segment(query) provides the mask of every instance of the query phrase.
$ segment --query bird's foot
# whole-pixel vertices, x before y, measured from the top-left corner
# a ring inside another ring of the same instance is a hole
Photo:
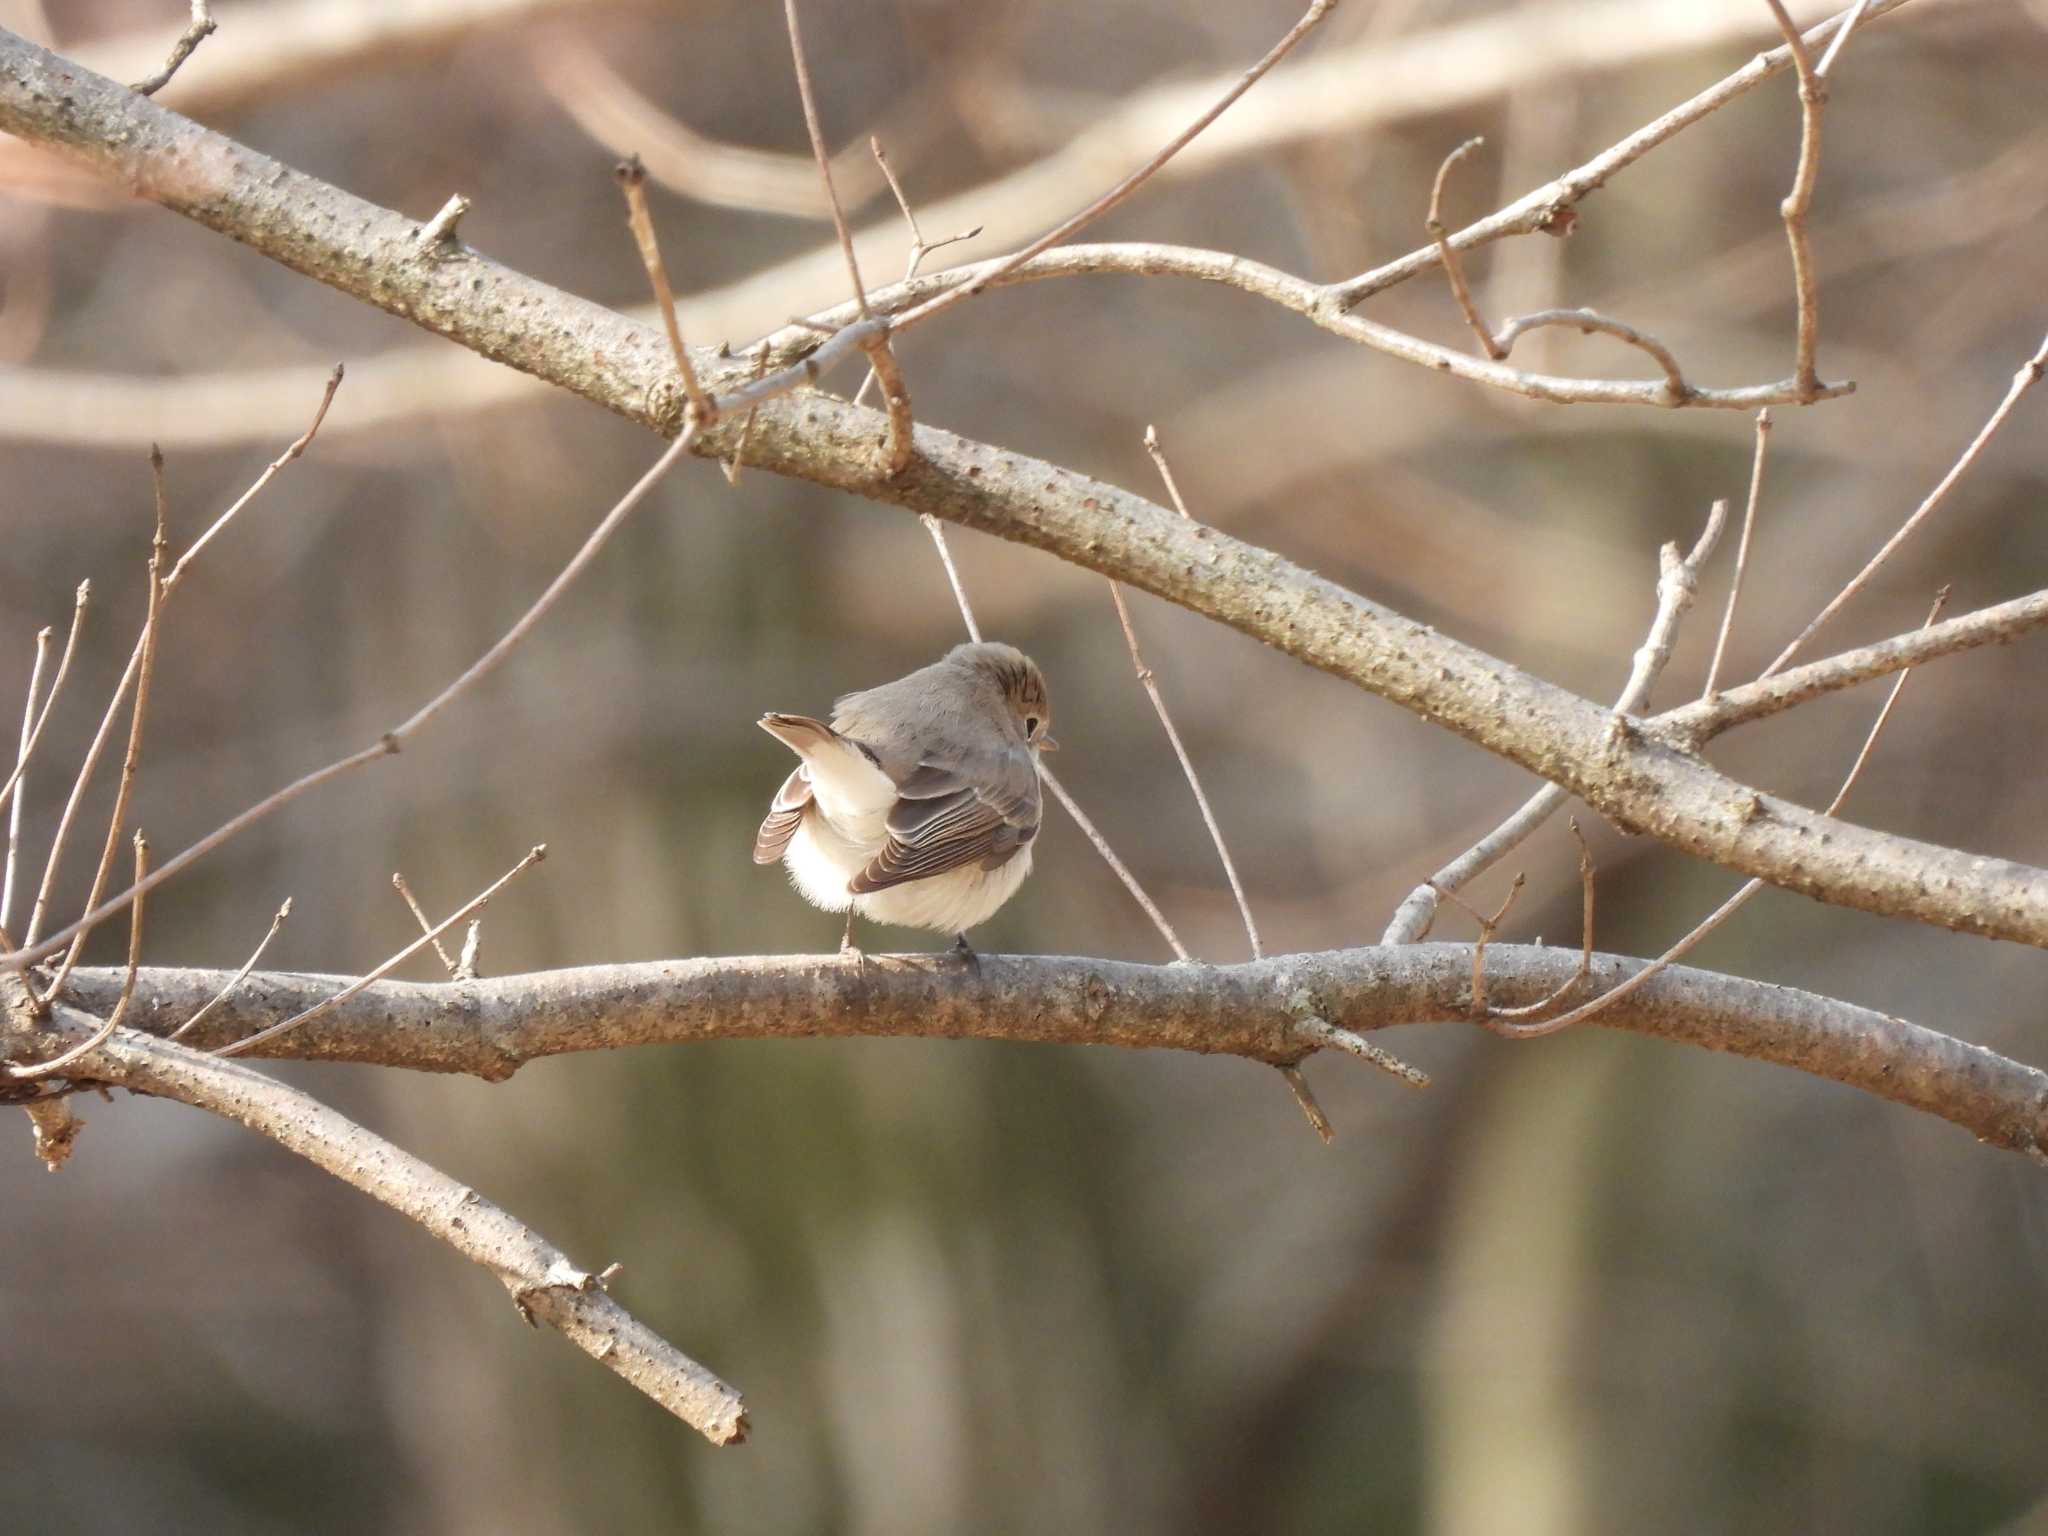
[[[853,965],[860,980],[865,981],[866,958],[864,952],[848,936],[842,940],[839,950],[839,956],[843,964],[849,962]]]
[[[979,977],[980,971],[980,962],[978,954],[969,943],[964,932],[956,936],[956,942],[947,953],[952,956],[961,960]]]

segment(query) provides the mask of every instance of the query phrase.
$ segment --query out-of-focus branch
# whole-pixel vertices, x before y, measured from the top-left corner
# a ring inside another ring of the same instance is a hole
[[[982,955],[978,971],[933,955],[870,956],[863,974],[832,956],[702,958],[546,972],[463,984],[381,982],[264,1049],[283,1058],[367,1063],[502,1079],[535,1058],[569,1052],[738,1038],[908,1036],[1174,1049],[1292,1064],[1309,1051],[1299,1021],[1312,1016],[1353,1032],[1463,1018],[1470,1003],[1472,945],[1434,943],[1285,955],[1234,966],[1144,965],[1084,958]],[[2048,1074],[1947,1035],[1811,993],[1675,966],[1601,1016],[1600,1024],[1794,1067],[1948,1119],[1999,1146],[2048,1150]],[[330,995],[339,978],[258,973],[188,1039],[205,1047],[263,1028]],[[1486,950],[1488,996],[1506,1006],[1547,996],[1578,967],[1576,951],[1494,943]],[[128,1018],[138,1028],[167,1031],[220,991],[227,973],[145,968]],[[97,1012],[113,1007],[123,972],[101,967],[73,975],[76,1002]],[[1643,961],[1595,954],[1590,980],[1604,991],[1632,974]]]
[[[591,1275],[527,1225],[468,1188],[310,1096],[242,1065],[125,1030],[99,1046],[87,1063],[93,1079],[196,1106],[256,1131],[410,1219],[498,1278],[527,1322],[542,1321],[720,1446],[744,1439],[748,1425],[739,1392],[648,1328],[611,1298],[605,1287],[614,1270]]]

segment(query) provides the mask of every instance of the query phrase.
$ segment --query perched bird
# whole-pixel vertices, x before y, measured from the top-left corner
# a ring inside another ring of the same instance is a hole
[[[802,759],[777,793],[756,838],[755,863],[784,862],[799,893],[821,909],[848,913],[842,952],[852,952],[852,918],[956,933],[960,949],[971,954],[964,932],[995,914],[1028,875],[1042,814],[1037,752],[1055,749],[1046,684],[1037,664],[1008,644],[981,642],[957,646],[939,661],[892,682],[838,699],[831,721],[771,712],[758,723]]]

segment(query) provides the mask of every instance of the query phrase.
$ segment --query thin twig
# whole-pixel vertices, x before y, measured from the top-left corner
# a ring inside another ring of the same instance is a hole
[[[0,784],[0,805],[6,804],[36,749],[66,679],[90,598],[90,581],[83,581],[76,590],[73,618],[53,681],[15,765],[4,784]]]
[[[421,253],[430,255],[439,252],[441,247],[453,241],[460,221],[473,206],[472,201],[462,193],[453,193],[431,219],[422,226],[414,238],[414,245]]]
[[[1820,388],[1815,363],[1818,336],[1817,275],[1807,223],[1818,171],[1821,117],[1826,101],[1826,86],[1815,70],[1804,39],[1779,0],[1766,0],[1789,47],[1797,76],[1802,125],[1799,155],[1793,186],[1780,207],[1791,253],[1797,303],[1796,379],[1804,402],[1816,397]],[[1854,25],[1853,17],[1836,36],[1834,46],[1838,49]]]
[[[179,558],[164,579],[165,592],[175,589],[187,567],[216,535],[286,466],[301,456],[319,431],[345,375],[344,365],[338,362],[324,385],[322,397],[306,430],[260,473],[245,492],[221,514]]]
[[[1643,645],[1633,655],[1630,675],[1615,703],[1610,723],[1641,713],[1673,651],[1678,624],[1696,596],[1698,574],[1717,546],[1726,518],[1726,502],[1716,501],[1691,552],[1679,561],[1675,544],[1660,548],[1660,574],[1656,589],[1656,611]],[[1558,784],[1546,783],[1507,819],[1402,900],[1380,941],[1389,945],[1417,942],[1428,933],[1437,909],[1438,893],[1458,891],[1520,846],[1570,797]]]
[[[1041,757],[1038,767],[1042,779],[1163,936],[1179,961],[1190,963],[1194,959],[1162,912]],[[937,518],[925,513],[921,518],[933,540],[971,640],[978,643],[983,639],[945,536],[944,527]]]
[[[185,1021],[164,1038],[173,1041],[180,1040],[230,997],[250,975],[292,911],[293,901],[288,897],[277,911],[268,930],[246,963],[214,995]]]
[[[54,633],[53,627],[46,626],[37,632],[35,654],[25,700],[16,765],[9,784],[19,782],[24,774],[33,740],[42,679]],[[26,790],[14,801],[9,811],[3,873],[0,873],[0,929],[10,929],[17,865],[22,803],[26,798]]]
[[[903,280],[907,282],[916,275],[927,255],[944,247],[976,238],[983,231],[981,225],[928,244],[925,240],[903,188],[887,158],[879,137],[870,136],[871,152],[910,230],[912,241]],[[861,404],[879,376],[872,366],[851,401],[856,405]]]
[[[1012,256],[1002,259],[988,275],[943,293],[896,318],[899,330],[927,319],[958,302],[977,295],[1005,275],[1122,204],[1172,158],[1247,91],[1333,9],[1336,0],[1314,0],[1305,13],[1267,54],[1247,70],[1216,102],[1152,158],[1103,195]]]
[[[370,745],[300,777],[230,819],[153,871],[146,882],[114,897],[41,943],[29,939],[25,947],[0,956],[0,965],[30,964],[55,950],[85,926],[102,921],[144,891],[164,882],[240,833],[306,793],[353,770],[397,753],[406,740],[471,686],[495,669],[539,622],[574,580],[592,561],[628,515],[671,468],[690,452],[699,435],[699,424],[690,421],[665,452],[604,517],[569,562],[513,626],[480,659],[402,723]]]
[[[1742,528],[1730,590],[1701,698],[1708,699],[1714,696],[1745,576],[1766,462],[1767,445],[1772,423],[1768,408],[1759,410],[1756,420],[1753,463]]]
[[[1194,764],[1172,720],[1154,674],[1143,660],[1120,582],[1108,582],[1136,675],[1151,701],[1190,786],[1237,903],[1254,960],[1264,956],[1260,937],[1240,878]],[[1155,428],[1148,424],[1143,444],[1161,473],[1176,507],[1184,517],[1190,516],[1174,482]]]
[[[801,38],[796,0],[785,0],[784,11],[802,109],[815,160],[824,186],[836,235],[843,253],[850,281],[862,318],[871,318],[871,313],[849,230],[838,195],[817,109],[811,75]]]
[[[401,872],[393,872],[392,884],[417,920],[423,932],[433,935],[434,926],[415,897]],[[436,936],[433,940],[433,946],[444,967],[453,978],[457,969],[457,961],[452,958]]]
[[[1590,852],[1576,817],[1572,817],[1567,824],[1578,846],[1582,899],[1582,938],[1580,960],[1575,971],[1547,995],[1534,1003],[1518,1007],[1496,1007],[1488,1010],[1489,1018],[1510,1020],[1541,1015],[1557,1004],[1590,974],[1593,954],[1595,922],[1595,871]]]
[[[190,0],[190,23],[175,43],[165,63],[160,70],[130,87],[138,94],[146,96],[152,95],[166,85],[203,40],[216,32],[218,23],[209,15],[209,0]]]
[[[1503,1023],[1498,1013],[1485,1022],[1499,1033],[1519,1039],[1554,1033],[1589,1019],[1631,993],[1686,954],[1752,898],[1766,883],[1753,877],[1704,920],[1649,964],[1605,993],[1561,1016],[1532,1024]],[[1913,669],[1899,672],[1852,765],[1824,814],[1831,817],[1839,810],[1864,769]],[[1936,596],[1923,628],[1933,626],[1946,604],[1950,590],[1945,586]]]
[[[1931,514],[1979,456],[2028,388],[2039,381],[2048,365],[2048,336],[2044,336],[2041,346],[2017,369],[2005,396],[1949,471],[1877,553],[1785,648],[1760,675],[1759,681],[1769,678],[1782,669],[1806,642],[1864,587],[1872,576]]]
[[[90,1037],[49,1060],[24,1066],[9,1066],[7,1075],[17,1081],[41,1079],[59,1074],[65,1068],[98,1049],[122,1023],[134,995],[142,938],[144,903],[139,899],[130,906],[130,938],[126,974],[121,992],[113,1009]],[[134,836],[134,882],[140,884],[147,876],[148,843],[139,829]]]
[[[744,453],[758,413],[758,405],[749,405],[729,457],[721,465],[729,486],[736,486],[742,469]],[[764,338],[757,352],[753,377],[757,382],[766,372],[770,345]]]
[[[654,230],[644,188],[645,170],[637,155],[620,162],[615,171],[627,201],[629,224],[652,287],[679,373],[682,377],[690,414],[708,427],[714,413],[713,404],[702,388],[681,334],[671,285]]]
[[[148,566],[148,604],[141,638],[128,744],[123,760],[102,857],[94,875],[85,904],[88,914],[99,900],[117,848],[141,760],[141,746],[154,667],[163,602],[167,507],[161,453],[153,449],[151,461],[156,497],[156,519]],[[38,997],[38,1005],[45,1007],[60,993],[62,985],[76,964],[95,923],[83,920],[75,926],[72,942],[49,985]],[[139,844],[137,885],[144,878]]]
[[[1424,227],[1435,245],[1455,300],[1467,324],[1488,357],[1499,360],[1506,356],[1505,346],[1491,335],[1473,299],[1459,259],[1449,243],[1441,215],[1442,197],[1449,172],[1461,160],[1485,144],[1484,137],[1476,136],[1466,140],[1450,152],[1440,164],[1434,180]]]
[[[2048,626],[2048,589],[1797,667],[1665,712],[1644,723],[1648,732],[1690,752],[1730,729],[1786,711],[1809,700],[1962,651],[2008,642]]]
[[[1490,340],[1489,355],[1498,360],[1506,359],[1519,336],[1529,330],[1554,326],[1574,328],[1587,335],[1596,332],[1611,335],[1649,354],[1664,372],[1668,403],[1681,404],[1693,394],[1674,355],[1664,343],[1626,323],[1584,307],[1545,309],[1513,318]]]
[[[1305,1076],[1298,1066],[1282,1066],[1278,1069],[1311,1127],[1325,1146],[1334,1142],[1334,1128],[1316,1098]]]
[[[1295,1023],[1294,1030],[1297,1035],[1319,1046],[1339,1049],[1359,1057],[1412,1087],[1422,1088],[1430,1085],[1427,1074],[1387,1052],[1356,1032],[1336,1026],[1317,1017],[1303,1017]]]
[[[1814,69],[1815,77],[1826,78],[1836,58],[1863,17],[1872,0],[1858,0],[1831,40],[1824,54]]]
[[[440,935],[480,910],[497,892],[532,865],[546,858],[546,844],[533,846],[529,853],[490,886],[449,917],[366,974],[315,1006],[226,1046],[213,1053],[218,1056],[235,1056],[324,1014],[380,979],[421,949],[436,942]]]

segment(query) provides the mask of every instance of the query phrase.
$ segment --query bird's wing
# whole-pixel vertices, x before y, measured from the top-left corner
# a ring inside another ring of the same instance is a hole
[[[812,800],[812,787],[807,768],[800,763],[789,775],[775,795],[769,812],[758,831],[752,859],[758,864],[772,864],[780,860]]]
[[[1042,818],[1037,767],[1030,748],[1020,745],[977,756],[957,765],[926,760],[897,786],[898,800],[887,816],[888,837],[882,851],[849,882],[856,895],[931,877],[975,863],[990,871],[1003,865],[1036,836]]]

